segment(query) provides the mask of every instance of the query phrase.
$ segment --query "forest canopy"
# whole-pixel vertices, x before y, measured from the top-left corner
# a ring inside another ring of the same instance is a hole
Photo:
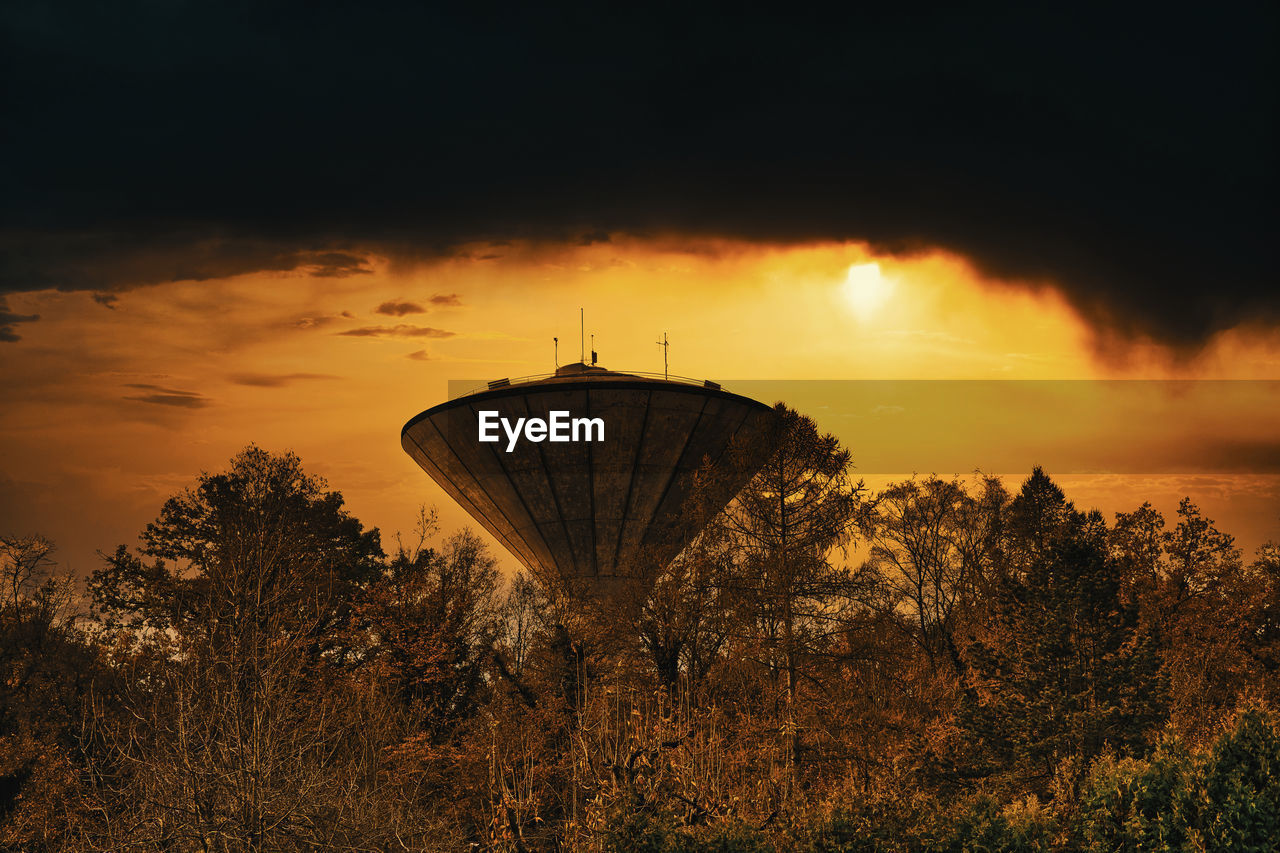
[[[1038,467],[1012,492],[999,478],[912,477],[873,493],[854,478],[850,452],[806,417],[783,408],[782,443],[757,476],[656,579],[602,603],[525,572],[504,578],[483,540],[468,530],[444,533],[426,508],[415,531],[389,544],[347,511],[341,497],[297,459],[251,446],[164,503],[135,548],[115,547],[86,581],[59,570],[54,544],[36,535],[6,531],[0,550],[0,848],[31,851],[498,850],[1271,850],[1280,838],[1280,545],[1246,555],[1188,498],[1169,519],[1148,503],[1110,519],[1080,508]]]

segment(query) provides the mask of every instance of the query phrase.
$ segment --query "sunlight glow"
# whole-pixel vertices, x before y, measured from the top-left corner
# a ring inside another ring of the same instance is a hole
[[[852,265],[848,271],[846,281],[843,287],[845,297],[854,314],[861,320],[870,320],[892,296],[894,289],[893,281],[883,276],[878,263],[873,262]]]

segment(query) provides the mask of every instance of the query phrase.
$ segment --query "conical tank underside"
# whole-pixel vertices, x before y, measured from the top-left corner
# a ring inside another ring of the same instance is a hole
[[[561,369],[553,378],[485,390],[433,407],[409,421],[402,430],[403,449],[452,497],[532,571],[548,579],[559,578],[579,586],[611,588],[624,579],[648,580],[696,536],[707,514],[688,511],[694,473],[707,461],[712,477],[700,479],[699,507],[714,512],[722,508],[763,465],[774,415],[768,406],[713,386],[645,378],[576,365]],[[497,442],[479,441],[481,412],[492,412],[514,424],[519,417],[549,419],[554,411],[604,422],[601,441],[517,441],[509,451],[506,434]]]

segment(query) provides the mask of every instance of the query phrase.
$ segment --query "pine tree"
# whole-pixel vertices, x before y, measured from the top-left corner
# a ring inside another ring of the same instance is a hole
[[[962,724],[985,755],[986,772],[1009,772],[1038,792],[1049,794],[1056,777],[1072,796],[1088,763],[1107,749],[1126,754],[1141,752],[1151,729],[1164,718],[1166,706],[1155,645],[1139,623],[1137,608],[1122,596],[1121,580],[1128,572],[1108,550],[1108,532],[1100,514],[1077,512],[1042,470],[1036,469],[1011,505],[1003,576],[997,581],[989,635],[972,648],[977,693],[962,712]]]

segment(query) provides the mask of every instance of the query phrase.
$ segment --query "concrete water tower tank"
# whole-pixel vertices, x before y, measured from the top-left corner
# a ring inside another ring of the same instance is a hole
[[[701,508],[714,512],[724,507],[762,466],[770,449],[775,415],[770,406],[722,390],[718,385],[621,373],[579,363],[559,368],[554,375],[531,380],[489,382],[488,388],[437,405],[412,418],[402,429],[402,447],[458,503],[530,570],[546,580],[560,579],[580,594],[611,597],[630,579],[643,587],[699,533],[708,515],[686,512],[694,472],[707,463],[712,476],[700,499]],[[480,441],[481,412],[490,426],[500,417],[511,427],[521,418],[551,421],[553,412],[566,412],[570,418],[600,421],[603,437],[584,427],[576,441],[511,441],[500,427],[497,441]]]

